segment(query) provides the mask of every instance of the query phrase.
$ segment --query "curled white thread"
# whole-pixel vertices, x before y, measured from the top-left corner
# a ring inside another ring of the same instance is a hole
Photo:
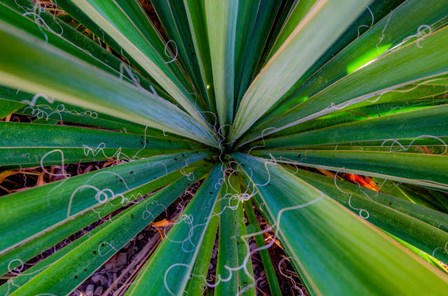
[[[160,165],[165,169],[165,175],[169,174],[168,173],[168,169],[166,164],[160,161],[155,162],[151,163],[151,166]]]
[[[44,154],[41,158],[40,162],[40,166],[43,172],[51,176],[59,177],[63,177],[66,178],[71,176],[71,175],[66,173],[65,170],[64,157],[64,153],[63,151],[59,149],[55,149]],[[60,174],[55,174],[50,172],[45,168],[44,163],[45,159],[50,155],[54,153],[59,153],[61,156],[61,167],[62,173]]]
[[[174,40],[169,40],[165,45],[165,47],[164,52],[167,57],[172,57],[172,59],[164,63],[167,64],[171,63],[177,60],[178,52],[177,44],[176,44]],[[172,54],[170,50],[169,49],[169,45],[170,43],[174,44],[174,48],[175,52],[174,57]]]
[[[372,11],[368,5],[367,8],[371,16],[371,24],[369,25],[360,25],[357,30],[358,32],[357,39],[361,35],[360,30],[361,28],[365,28],[370,29],[374,24],[374,15]]]
[[[35,106],[36,103],[39,98],[43,98],[45,100],[49,103],[53,103],[54,101],[54,99],[50,97],[45,94],[39,93],[38,93],[34,95],[31,101],[27,100],[22,100],[21,103],[27,104],[32,107]]]
[[[436,257],[436,253],[438,252],[442,252],[446,254],[448,254],[448,241],[443,247],[439,247],[435,248],[433,252],[432,251],[432,256],[435,257]]]
[[[305,295],[304,294],[302,290],[297,284],[293,277],[288,275],[284,273],[281,267],[282,263],[286,261],[290,261],[288,257],[285,257],[281,259],[278,264],[278,269],[281,275],[288,279],[292,282],[292,288],[299,291],[300,295],[301,296]]]
[[[192,268],[192,266],[187,264],[181,263],[177,263],[172,265],[165,271],[164,278],[164,285],[167,291],[170,295],[176,295],[170,288],[168,284],[167,279],[169,272],[174,268],[178,267],[182,267],[190,269]]]
[[[139,88],[142,89],[141,83],[139,79],[134,73],[128,64],[121,62],[120,65],[119,70],[120,68],[119,77],[119,78],[123,80],[125,77],[125,73],[126,73],[132,83]]]
[[[432,33],[432,27],[428,25],[425,24],[420,26],[417,29],[417,33],[409,36],[405,38],[402,42],[392,48],[391,51],[399,49],[402,45],[415,38],[416,38],[415,43],[418,48],[422,48],[421,44],[419,43],[422,41]]]
[[[60,37],[62,37],[62,36],[64,32],[63,27],[59,24],[55,15],[52,15],[54,23],[59,27],[60,31],[61,32],[57,32],[52,29],[44,20],[41,15],[41,14],[46,12],[46,7],[42,4],[40,0],[36,0],[33,9],[30,11],[26,9],[23,6],[17,5],[26,11],[21,15],[26,16],[33,16],[35,22],[39,29],[43,34],[46,42],[48,42],[48,35],[44,32],[42,28],[44,28],[51,32]]]
[[[24,263],[21,259],[17,258],[12,260],[8,263],[8,264],[7,268],[9,273],[13,274],[14,275],[20,275],[24,268]],[[15,268],[13,268],[10,266],[14,264],[14,262],[18,262],[19,266]]]
[[[277,128],[273,127],[270,127],[263,129],[261,135],[261,139],[263,144],[261,145],[251,147],[247,153],[248,154],[250,155],[252,151],[253,150],[257,148],[262,148],[266,146],[264,137],[264,133],[268,131],[269,130],[274,130]]]
[[[403,151],[407,151],[412,147],[414,143],[420,139],[431,138],[429,139],[434,139],[440,142],[445,149],[441,154],[447,154],[448,152],[448,147],[447,143],[440,138],[435,136],[429,135],[422,135],[415,138],[406,146],[400,143],[398,139],[387,139],[382,142],[381,147],[383,147],[387,145],[385,144],[391,142],[391,144],[389,148],[389,151],[396,151],[400,152]],[[398,145],[399,149],[397,150],[393,150],[394,145]]]
[[[366,220],[370,217],[370,213],[365,209],[359,208],[354,207],[351,203],[351,201],[353,194],[345,191],[340,188],[337,183],[337,176],[341,170],[345,169],[344,168],[340,168],[335,174],[333,179],[336,189],[342,193],[347,195],[349,196],[348,200],[348,204],[350,208],[358,212],[359,217]]]
[[[159,201],[155,200],[148,203],[147,203],[145,207],[145,211],[142,212],[142,219],[145,220],[149,219],[150,218],[155,219],[156,217],[151,211],[149,208],[158,207],[160,207],[162,211],[165,210],[166,207],[158,202]]]
[[[116,249],[113,245],[114,241],[113,240],[109,242],[101,242],[98,246],[97,250],[100,257],[101,255],[101,257],[105,256],[111,252],[116,252],[120,251]],[[101,247],[103,247],[104,249],[104,246],[108,246],[110,248],[104,254]]]
[[[248,269],[248,264],[250,259],[253,254],[262,250],[267,249],[274,245],[276,237],[278,236],[278,232],[280,228],[281,218],[286,211],[290,211],[304,208],[313,204],[319,201],[325,197],[322,195],[315,199],[300,205],[282,208],[277,214],[274,224],[263,230],[256,232],[240,236],[244,243],[246,248],[246,255],[241,265],[234,267],[224,266],[230,273],[230,277],[233,275],[232,271],[238,271],[243,270],[249,279],[253,282],[255,281]],[[258,235],[262,235],[274,229],[275,227],[274,239],[270,242],[262,247],[258,247],[254,250],[250,250],[249,242],[249,238]],[[224,278],[218,275],[218,282],[214,284],[206,283],[207,287],[215,287],[221,282],[230,280],[228,277]]]
[[[378,48],[381,42],[384,40],[385,36],[385,31],[391,19],[392,15],[392,13],[390,13],[386,22],[382,30],[381,36],[379,40],[376,45],[376,48]]]
[[[147,132],[148,126],[145,126],[143,140],[143,147],[135,153],[133,157],[132,158],[133,160],[136,159],[137,155],[146,148],[147,142]]]
[[[70,195],[67,212],[67,217],[68,219],[71,215],[71,211],[73,200],[77,192],[86,189],[91,189],[95,191],[95,199],[96,199],[98,203],[102,204],[106,203],[109,198],[113,198],[114,196],[113,191],[109,189],[105,189],[101,190],[94,186],[90,185],[83,185],[79,187]],[[111,194],[111,196],[108,195]]]

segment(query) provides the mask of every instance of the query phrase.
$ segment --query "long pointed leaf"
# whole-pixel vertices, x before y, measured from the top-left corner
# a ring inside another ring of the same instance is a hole
[[[190,274],[197,256],[207,228],[210,222],[212,213],[215,207],[217,196],[220,190],[220,186],[216,186],[216,183],[222,176],[221,166],[216,165],[186,208],[182,216],[176,221],[176,225],[167,233],[167,237],[157,249],[155,253],[141,271],[136,280],[127,292],[127,295],[141,295],[145,294],[158,295],[177,295],[182,294],[191,275]],[[164,258],[164,260],[159,260],[159,258]]]
[[[128,242],[148,225],[151,221],[165,210],[186,188],[194,183],[195,178],[191,179],[186,177],[182,177],[169,186],[163,189],[159,192],[135,205],[121,213],[110,222],[98,231],[93,231],[91,236],[68,253],[42,272],[35,276],[28,282],[19,288],[13,295],[34,295],[37,293],[50,293],[59,295],[68,294],[80,284],[98,268],[122,248]],[[82,265],[77,262],[83,262]],[[50,280],[41,280],[45,278]]]
[[[370,225],[365,223],[320,191],[306,182],[282,169],[279,165],[265,163],[265,160],[255,158],[242,154],[233,154],[234,158],[239,162],[249,178],[255,183],[256,189],[260,194],[260,202],[264,203],[270,220],[283,244],[290,254],[293,262],[306,284],[308,289],[317,294],[346,295],[347,291],[359,294],[427,293],[441,296],[448,287],[446,276],[396,244],[389,238]],[[395,275],[392,279],[389,274]]]
[[[418,39],[410,43],[397,48],[376,59],[371,63],[336,82],[303,102],[299,108],[271,123],[271,128],[263,134],[258,131],[253,131],[241,141],[245,143],[251,139],[256,139],[322,116],[334,112],[363,101],[414,82],[447,73],[448,69],[447,62],[448,54],[443,47],[448,36],[448,26],[430,34],[422,40]]]
[[[283,151],[267,150],[253,153],[260,156],[271,157],[282,162],[321,168],[342,172],[347,172],[356,174],[373,176],[396,181],[447,190],[448,188],[448,156],[431,154],[373,151],[315,150],[287,150]]]
[[[230,144],[234,142],[245,132],[274,104],[284,95],[305,72],[351,23],[370,1],[366,0],[360,1],[348,1],[342,3],[338,1],[317,1],[306,17],[300,22],[282,46],[270,60],[250,86],[240,105],[230,132],[229,137]],[[301,56],[296,56],[299,51]]]
[[[182,155],[149,158],[124,164],[59,181],[25,191],[9,195],[0,199],[0,215],[5,220],[0,226],[2,237],[0,244],[0,252],[4,253],[22,242],[27,241],[38,235],[82,214],[111,200],[118,200],[118,202],[126,203],[123,194],[170,172],[180,169],[186,165],[185,161],[192,163],[205,157],[207,154],[186,154]],[[17,229],[11,225],[27,225]],[[111,178],[117,181],[111,182]]]
[[[12,87],[21,88],[34,93],[42,93],[76,105],[81,105],[125,119],[189,137],[213,146],[217,144],[209,131],[175,106],[148,92],[144,91],[106,73],[102,72],[63,52],[42,42],[36,42],[33,37],[2,22],[1,26],[0,37],[7,45],[0,48],[0,82]],[[60,75],[60,70],[64,68],[64,75]],[[167,118],[166,114],[172,114],[171,118]]]

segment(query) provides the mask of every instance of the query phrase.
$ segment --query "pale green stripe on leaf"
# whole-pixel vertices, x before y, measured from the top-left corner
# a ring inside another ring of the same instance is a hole
[[[308,14],[296,27],[291,34],[254,80],[241,102],[229,135],[229,140],[232,144],[245,132],[274,104],[283,96],[306,71],[331,45],[356,18],[365,8],[370,0],[354,1],[349,0],[343,1],[328,1],[320,0],[313,6]]]
[[[390,91],[421,80],[448,73],[448,53],[444,46],[448,37],[448,26],[429,34],[422,38],[396,48],[383,55],[368,65],[339,80],[306,100],[295,110],[271,122],[270,129],[264,133],[258,132],[252,132],[241,141],[245,143],[299,124],[348,107],[367,100]]]
[[[272,121],[279,118],[285,117],[285,115],[299,109],[302,102],[347,75],[347,68],[354,70],[366,65],[374,60],[376,55],[384,53],[384,49],[389,49],[407,40],[407,42],[422,38],[430,31],[435,31],[438,27],[437,23],[447,16],[448,8],[443,1],[435,0],[422,1],[418,0],[407,0],[387,15],[380,20],[371,28],[352,42],[333,57],[324,65],[320,67],[296,90],[289,97],[275,105],[265,117],[256,125],[259,132],[268,127],[272,126]],[[372,16],[374,21],[377,21],[377,12]],[[358,30],[363,28],[359,26]]]
[[[215,99],[218,119],[221,127],[227,130],[226,126],[230,125],[233,119],[233,114],[235,90],[235,58],[236,56],[235,49],[236,27],[239,8],[239,0],[223,0],[221,1],[205,1],[205,11],[210,52],[211,61],[215,94]]]
[[[172,71],[169,66],[170,60],[166,57],[162,57],[163,53],[153,45],[145,34],[150,32],[148,28],[152,26],[147,20],[142,12],[137,8],[138,4],[131,4],[121,3],[114,1],[107,2],[94,0],[82,1],[72,1],[72,2],[112,38],[167,92],[192,116],[198,120],[204,127],[208,127],[202,116],[190,97],[186,88],[182,84],[179,79]],[[129,15],[131,14],[139,17],[139,19],[131,19]],[[129,5],[134,11],[124,9]],[[122,4],[125,8],[120,7]]]

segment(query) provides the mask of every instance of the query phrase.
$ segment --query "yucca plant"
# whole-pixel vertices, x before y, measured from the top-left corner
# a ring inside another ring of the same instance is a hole
[[[448,259],[448,86],[448,1],[444,0],[283,0],[155,0],[151,1],[123,0],[0,0],[0,187],[4,196],[0,197],[0,274],[5,275],[0,295],[62,295],[71,293],[144,230],[157,224],[170,227],[160,233],[158,247],[141,258],[133,283],[119,291],[131,295],[257,294],[261,275],[254,273],[254,256],[260,256],[270,295],[305,293],[322,295],[445,295],[448,288],[445,264]],[[280,245],[307,291],[280,288],[277,261],[268,251],[276,245]],[[159,219],[170,206],[177,205],[179,214],[171,221]],[[33,181],[11,187],[18,175]]]

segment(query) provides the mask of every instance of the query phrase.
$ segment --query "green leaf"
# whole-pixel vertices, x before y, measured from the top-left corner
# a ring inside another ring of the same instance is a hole
[[[249,236],[247,232],[246,221],[243,208],[245,201],[248,197],[247,192],[243,192],[243,188],[247,190],[240,178],[235,175],[230,177],[229,183],[236,188],[236,193],[241,200],[238,205],[235,212],[236,228],[236,242],[238,254],[238,265],[241,269],[239,271],[239,277],[240,293],[243,295],[249,295],[256,296],[256,280],[252,263],[252,252],[248,240]]]
[[[219,234],[219,243],[217,265],[215,288],[216,295],[224,295],[231,294],[237,291],[243,295],[255,295],[254,282],[254,277],[251,259],[251,254],[247,236],[246,225],[244,224],[243,203],[247,197],[247,193],[242,192],[239,178],[233,174],[228,181],[228,188],[223,188],[221,199],[220,223]]]
[[[242,15],[238,17],[237,27],[236,52],[236,86],[236,100],[235,110],[237,109],[247,89],[261,67],[262,59],[265,49],[268,45],[269,37],[268,33],[273,29],[277,15],[280,11],[282,5],[288,2],[263,0],[256,1],[241,1],[242,9],[240,9]]]
[[[19,288],[13,295],[34,295],[37,293],[50,293],[58,295],[67,294],[73,290],[116,253],[127,243],[147,226],[151,221],[165,210],[186,188],[194,183],[195,179],[188,180],[187,176],[178,179],[173,183],[152,196],[132,206],[112,219],[111,223],[107,223],[97,231],[92,231],[88,239],[73,248],[69,246],[70,252],[66,254],[30,280],[24,285]],[[78,263],[83,261],[83,265]]]
[[[184,1],[185,12],[188,19],[188,22],[195,53],[197,57],[199,68],[204,86],[207,94],[208,102],[210,106],[208,111],[216,115],[216,109],[213,77],[208,37],[205,12],[205,1],[185,0]],[[214,122],[218,122],[218,118],[213,118]]]
[[[156,250],[154,254],[140,272],[132,286],[128,290],[127,295],[141,295],[145,294],[158,295],[166,294],[175,295],[181,294],[185,289],[196,259],[207,228],[209,227],[212,213],[215,207],[217,196],[220,190],[220,186],[216,186],[216,182],[221,178],[223,173],[221,169],[220,165],[216,165],[186,208],[182,215],[175,223],[168,233],[165,239]],[[164,258],[164,260],[157,260],[160,258]]]
[[[340,110],[336,110],[329,114],[295,125],[275,133],[274,137],[299,133],[303,131],[325,127],[361,120],[376,118],[393,114],[409,111],[419,107],[423,108],[428,106],[445,104],[448,102],[443,96],[446,91],[446,75],[436,77],[414,83],[401,88],[376,96],[371,99],[354,104]],[[263,133],[263,139],[269,137],[264,135],[270,128],[270,121],[260,120],[260,124],[247,136],[253,135],[257,136],[259,133]]]
[[[191,272],[192,276],[188,282],[187,286],[185,289],[185,294],[194,295],[198,295],[202,294],[207,285],[207,278],[209,271],[210,263],[212,258],[217,232],[219,221],[219,217],[218,215],[220,207],[219,208],[219,203],[217,203],[213,214],[205,233],[204,238],[201,244],[199,252],[193,268]]]
[[[138,86],[142,87],[151,92],[156,92],[165,97],[170,98],[154,81],[150,81],[134,70],[117,57],[83,34],[39,6],[45,3],[36,4],[30,0],[4,0],[5,3],[1,3],[0,18],[5,21],[33,35],[34,37],[44,41],[101,69]]]
[[[391,237],[408,248],[413,252],[425,260],[430,264],[436,267],[446,274],[448,274],[448,272],[444,266],[443,263],[436,259],[432,256],[411,245],[404,241],[398,238],[391,235]],[[444,248],[439,248],[443,251]]]
[[[391,195],[404,201],[407,201],[419,206],[422,206],[430,210],[441,212],[443,211],[443,208],[438,207],[434,199],[429,199],[425,195],[417,194],[406,188],[407,184],[394,181],[386,180],[379,178],[374,178],[371,179],[376,183],[381,185],[381,191],[386,194]],[[433,225],[437,227],[440,227],[439,223],[437,223],[432,220],[428,221],[424,220],[424,221]],[[399,210],[410,214],[402,209]],[[416,217],[420,219],[422,217]],[[448,213],[446,210],[445,213]]]
[[[2,237],[0,244],[0,253],[4,253],[21,243],[29,240],[45,231],[51,230],[59,225],[109,201],[113,200],[123,205],[128,204],[123,194],[171,172],[203,158],[208,155],[204,153],[186,153],[182,155],[159,156],[147,159],[143,159],[70,178],[6,196],[0,199],[0,215],[7,221],[0,226]],[[16,228],[12,225],[24,225],[24,227]],[[58,194],[51,194],[57,190]]]
[[[168,135],[160,130],[141,125],[125,120],[84,108],[61,102],[56,100],[52,103],[47,101],[48,97],[41,94],[33,94],[25,92],[19,89],[14,89],[6,87],[0,87],[0,96],[8,100],[21,103],[22,108],[15,113],[19,114],[31,116],[44,121],[55,120],[95,127],[100,127],[106,129],[124,132],[129,132],[137,134],[148,134],[166,137]],[[170,133],[170,138],[174,137],[181,138]],[[30,105],[34,100],[34,106]]]
[[[401,201],[394,197],[386,195],[382,193],[369,190],[363,190],[356,185],[338,180],[336,176],[333,179],[320,175],[300,170],[294,175],[296,175],[309,183],[337,201],[362,218],[372,223],[386,231],[393,234],[424,251],[430,254],[434,253],[437,258],[444,262],[448,262],[448,254],[434,251],[443,247],[448,240],[448,233],[438,228],[440,225],[444,225],[448,223],[448,215],[428,209],[405,201]],[[426,221],[432,222],[430,226]],[[399,204],[398,208],[395,204]],[[419,218],[424,221],[419,221]],[[410,215],[406,214],[407,211]]]
[[[198,89],[207,102],[207,109],[212,110],[213,106],[208,95],[206,84],[203,83],[207,80],[202,80],[201,72],[199,68],[199,64],[193,43],[192,36],[189,25],[187,14],[185,7],[185,3],[182,1],[168,0],[170,1],[151,1],[159,18],[170,39],[168,45],[173,45],[178,54],[177,58],[184,64]]]
[[[244,96],[229,134],[229,142],[233,143],[245,132],[274,104],[282,97],[318,58],[356,18],[370,1],[364,0],[360,1],[347,1],[342,4],[337,1],[317,1],[308,14],[295,28],[283,45],[269,61],[253,82]]]
[[[367,120],[360,120],[319,129],[317,129],[284,137],[276,138],[265,141],[266,146],[264,148],[280,147],[285,148],[296,148],[306,146],[312,146],[356,142],[359,146],[360,142],[378,141],[387,145],[388,142],[395,141],[399,143],[401,139],[429,138],[433,140],[438,144],[443,144],[443,139],[437,140],[440,137],[445,137],[448,129],[448,123],[446,119],[446,115],[448,111],[448,105],[442,105],[409,112],[399,113],[395,115]]]
[[[163,56],[163,52],[166,52],[166,46],[159,36],[158,32],[148,20],[135,0],[132,1],[110,2],[92,0],[88,1],[70,1],[77,7],[97,25],[112,38],[165,90],[192,116],[195,118],[205,127],[207,126],[194,101],[189,94],[189,91],[181,81],[181,72],[175,71],[171,68],[170,63],[174,60],[170,57]]]
[[[239,9],[239,0],[224,0],[222,1],[205,1],[204,4],[210,52],[210,57],[212,68],[217,114],[219,121],[225,135],[227,126],[231,124],[233,117],[235,90],[235,50],[237,17]]]
[[[238,248],[237,244],[238,234],[237,230],[239,221],[237,219],[235,212],[240,207],[239,196],[233,196],[234,192],[229,192],[225,189],[221,192],[220,205],[221,210],[219,214],[220,221],[219,226],[219,241],[216,272],[215,291],[216,295],[227,295],[239,290],[239,285],[238,276],[239,272],[238,255]]]
[[[388,48],[390,49],[406,41],[414,41],[426,35],[429,27],[431,31],[436,30],[439,26],[438,22],[444,19],[448,11],[445,4],[437,0],[432,0],[425,2],[414,0],[408,0],[403,3],[375,24],[375,25],[346,47],[330,56],[331,60],[320,68],[315,69],[307,81],[302,84],[294,93],[290,94],[286,100],[281,101],[258,123],[261,132],[264,128],[272,126],[272,120],[279,118],[299,108],[300,103],[328,87],[333,83],[347,75],[347,69],[356,65],[361,66],[362,62],[366,65],[374,60],[373,57]],[[380,8],[377,14],[374,7],[373,9],[376,13],[372,15],[374,23],[377,20],[378,16],[384,8]],[[390,4],[392,1],[380,1],[384,5]],[[264,127],[260,127],[262,122]],[[372,53],[375,55],[368,55]]]
[[[304,1],[298,1],[294,3],[281,29],[281,31],[277,36],[274,44],[270,50],[270,53],[267,58],[270,59],[274,54],[292,33],[297,26],[306,16],[312,7],[312,6],[316,4],[317,0],[306,0]]]
[[[262,261],[264,269],[266,273],[266,277],[269,284],[269,288],[272,295],[282,295],[280,287],[274,267],[272,262],[263,236],[263,232],[261,229],[253,208],[253,200],[248,202],[244,203],[245,213],[249,221],[250,225],[254,227],[256,230],[249,234],[249,236],[253,236],[257,245]]]
[[[239,153],[233,155],[254,184],[254,189],[259,192],[260,202],[265,205],[266,212],[278,236],[290,255],[294,265],[312,294],[346,295],[347,291],[361,294],[428,293],[441,296],[448,285],[446,276],[414,255],[407,252],[371,225],[367,224],[316,188],[273,163],[268,163],[263,159],[252,157]]]
[[[446,27],[430,33],[423,38],[415,39],[411,43],[398,46],[392,50],[376,59],[364,67],[348,75],[314,95],[309,97],[305,96],[302,103],[288,112],[270,123],[270,129],[263,133],[258,130],[250,133],[241,140],[242,144],[254,139],[258,139],[266,135],[274,133],[287,128],[348,107],[357,103],[365,101],[374,97],[414,82],[447,73],[448,68],[445,62],[448,58],[448,53],[442,49],[448,35],[448,31]]]
[[[141,135],[119,133],[78,127],[61,126],[36,124],[0,122],[0,162],[2,166],[20,165],[25,166],[41,165],[42,167],[53,164],[65,164],[98,161],[113,158],[120,160],[130,160],[157,155],[178,153],[182,151],[194,150],[198,151],[194,144],[186,142],[170,140],[145,134]],[[49,133],[52,137],[46,137]]]
[[[37,255],[55,245],[59,242],[81,230],[91,224],[99,220],[104,218],[111,213],[123,207],[122,203],[115,203],[111,202],[102,205],[96,208],[78,216],[76,218],[69,220],[36,238],[28,242],[23,244],[7,253],[0,255],[0,274],[2,275],[15,268],[20,267],[22,263],[27,261]],[[158,178],[143,186],[124,194],[124,197],[128,199],[130,203],[135,201],[144,196],[157,190],[162,187],[167,185],[182,176],[181,172],[177,171],[170,174]],[[210,165],[203,162],[199,162],[203,167],[203,173],[210,169]],[[190,167],[193,171],[194,166]]]
[[[53,96],[63,101],[88,108],[142,124],[189,137],[213,146],[217,145],[216,141],[207,129],[197,123],[189,116],[175,106],[157,96],[129,84],[105,72],[100,71],[81,61],[51,46],[39,41],[34,40],[32,36],[2,22],[0,36],[8,46],[0,48],[0,82],[11,87],[21,88],[34,93],[44,93],[48,96]],[[60,75],[60,69],[64,69],[64,75]],[[142,106],[151,106],[151,108],[142,108]],[[169,118],[164,114],[172,114]],[[53,100],[47,97],[48,102]]]
[[[320,168],[341,172],[346,172],[355,174],[372,176],[390,180],[447,190],[448,186],[447,171],[448,173],[448,157],[445,155],[440,155],[416,153],[384,152],[369,151],[319,150],[289,150],[285,151],[271,150],[253,152],[254,155],[271,157],[281,162]]]
[[[19,109],[22,108],[23,104],[12,101],[6,100],[0,98],[0,104],[2,107],[2,109],[0,111],[0,119],[2,119],[13,113]]]

